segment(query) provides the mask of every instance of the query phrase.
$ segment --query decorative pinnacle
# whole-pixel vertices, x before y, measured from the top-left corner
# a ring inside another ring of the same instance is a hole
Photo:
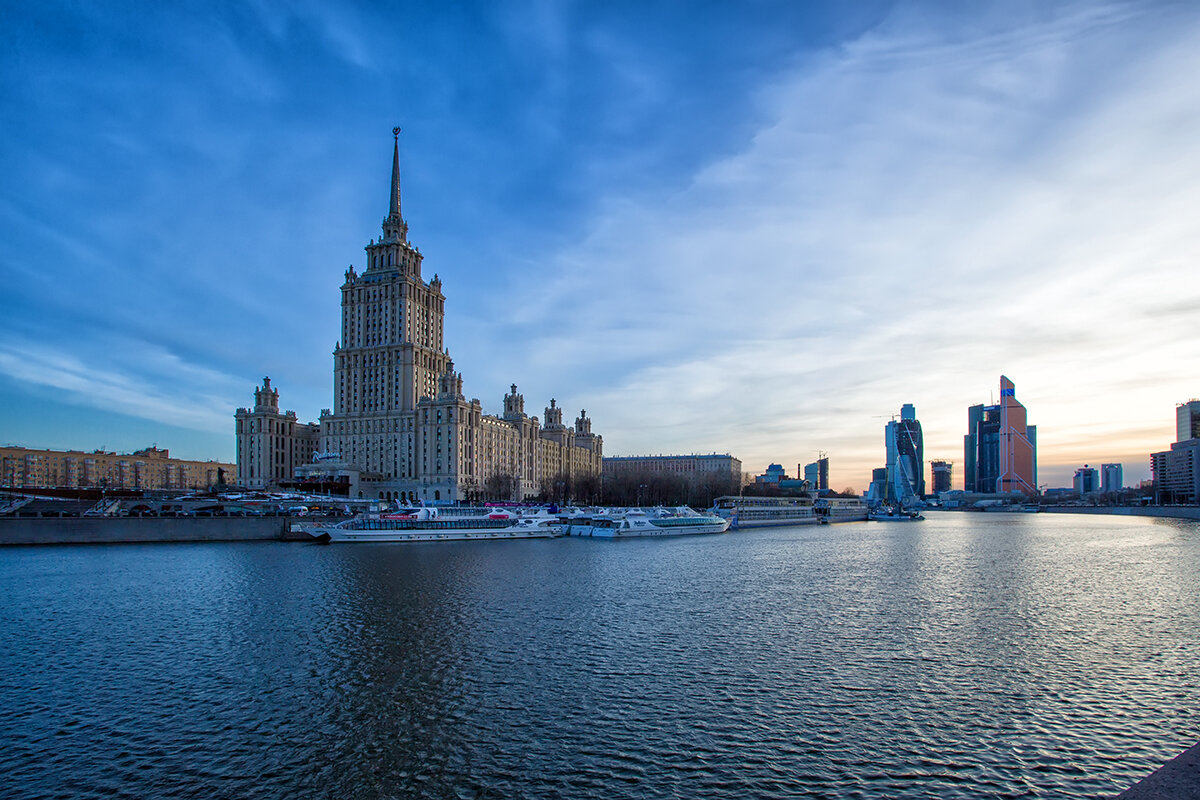
[[[402,128],[398,126],[392,129],[393,134],[398,140],[398,134],[401,132]]]

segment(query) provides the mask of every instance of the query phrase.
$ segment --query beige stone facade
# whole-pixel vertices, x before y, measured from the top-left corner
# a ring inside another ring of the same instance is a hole
[[[401,215],[398,148],[394,150],[389,212],[382,225],[382,236],[366,245],[366,269],[348,268],[341,290],[341,337],[333,352],[334,406],[320,415],[319,442],[307,464],[295,464],[293,470],[300,482],[318,486],[340,485],[349,495],[420,502],[471,502],[486,498],[525,499],[543,493],[548,485],[580,485],[583,479],[599,480],[602,466],[602,437],[591,433],[591,421],[583,411],[572,428],[562,425],[562,412],[553,399],[546,411],[546,427],[524,413],[524,399],[512,385],[501,416],[486,415],[478,399],[467,400],[462,392],[462,375],[456,372],[444,341],[445,297],[437,274],[427,283],[422,276],[423,254],[407,240],[408,226]],[[243,423],[253,424],[252,413],[240,408],[237,415],[239,476],[251,481],[254,468],[268,481],[281,482],[288,454],[307,451],[291,441],[312,434],[291,423],[269,435],[283,437],[270,446],[253,444]],[[269,399],[277,415],[278,394]],[[267,458],[272,472],[261,468]]]
[[[220,481],[233,482],[236,470],[233,464],[210,461],[193,461],[171,458],[168,450],[152,447],[129,454],[120,454],[102,451],[86,452],[80,451],[37,450],[18,447],[2,447],[0,451],[0,484],[7,488],[87,488],[195,491],[215,487]]]
[[[269,377],[265,377],[262,387],[255,390],[255,405],[251,408],[239,408],[235,415],[237,451],[237,484],[250,489],[264,489],[292,479],[297,467],[312,461],[320,441],[320,426],[315,423],[299,423],[294,411],[280,412],[278,404],[278,389],[272,388]]]

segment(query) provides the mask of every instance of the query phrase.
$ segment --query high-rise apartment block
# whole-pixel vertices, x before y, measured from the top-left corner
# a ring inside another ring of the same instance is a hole
[[[1200,400],[1193,399],[1176,407],[1177,430],[1176,441],[1183,442],[1191,439],[1200,438]]]
[[[1015,398],[1015,384],[1005,376],[1000,377],[1000,403],[993,405],[975,405],[968,408],[968,433],[964,438],[964,489],[969,492],[986,493],[1004,493],[1018,491],[1031,495],[1037,495],[1036,426],[1028,425],[1025,407]]]
[[[1177,441],[1171,445],[1169,450],[1151,454],[1151,467],[1152,477],[1160,502],[1196,504],[1200,501],[1200,400],[1191,400],[1176,407],[1176,423]]]
[[[1104,463],[1101,467],[1101,491],[1106,494],[1120,492],[1124,488],[1123,479],[1123,468],[1121,463]]]
[[[1078,469],[1074,472],[1073,487],[1076,493],[1083,495],[1091,494],[1100,491],[1100,475],[1098,470],[1087,465]]]
[[[382,222],[382,237],[365,245],[366,268],[360,273],[351,265],[340,290],[342,314],[340,338],[333,351],[334,405],[319,416],[319,450],[310,447],[311,429],[278,412],[278,394],[266,383],[256,394],[255,410],[239,409],[237,416],[239,477],[245,485],[286,482],[290,468],[300,481],[324,488],[335,486],[352,495],[410,502],[452,502],[500,495],[518,500],[544,492],[547,482],[576,483],[585,478],[600,479],[603,439],[591,431],[591,421],[582,410],[573,427],[565,426],[555,399],[545,411],[545,425],[525,413],[523,397],[512,384],[501,417],[484,414],[479,399],[467,400],[444,341],[445,298],[438,275],[428,282],[422,276],[423,255],[408,239],[408,223],[402,218],[398,142],[394,146],[388,214]],[[312,450],[311,463],[298,464]]]
[[[932,486],[932,493],[937,494],[952,490],[952,463],[944,460],[935,460],[931,462]]]

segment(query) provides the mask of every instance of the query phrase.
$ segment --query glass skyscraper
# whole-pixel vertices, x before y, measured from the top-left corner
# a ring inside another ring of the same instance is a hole
[[[993,405],[975,405],[968,408],[968,433],[964,438],[964,489],[969,492],[988,493],[1019,491],[1033,495],[1037,494],[1036,426],[1028,425],[1026,408],[1015,398],[1015,384],[1005,376],[1000,377],[1000,403]]]

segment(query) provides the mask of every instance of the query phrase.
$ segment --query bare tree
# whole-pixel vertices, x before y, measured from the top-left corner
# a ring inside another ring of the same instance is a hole
[[[485,480],[482,494],[485,500],[496,502],[508,502],[514,500],[518,479],[514,475],[507,473],[494,473]]]

